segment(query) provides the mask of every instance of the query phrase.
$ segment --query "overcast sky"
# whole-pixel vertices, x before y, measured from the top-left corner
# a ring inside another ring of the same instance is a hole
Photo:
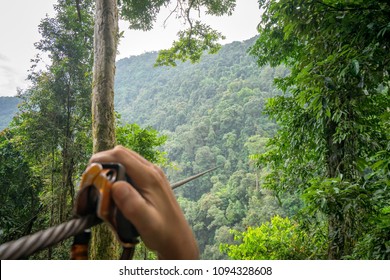
[[[23,89],[27,87],[26,79],[27,75],[27,71],[31,65],[30,61],[36,53],[33,43],[39,41],[38,25],[41,19],[47,15],[54,16],[53,7],[57,0],[0,0],[0,96],[14,96],[18,87]],[[120,41],[118,59],[151,51],[156,51],[161,49],[168,48],[176,37],[177,32],[182,29],[180,21],[172,17],[166,22],[166,28],[163,27],[163,23],[169,13],[169,10],[163,10],[152,31],[147,32],[135,31],[128,31],[126,23],[120,22],[120,29],[125,31],[125,37]],[[204,17],[200,18],[216,29],[223,33],[226,37],[222,44],[249,39],[257,34],[256,27],[260,20],[260,15],[257,0],[237,0],[237,5],[234,14],[229,17]]]

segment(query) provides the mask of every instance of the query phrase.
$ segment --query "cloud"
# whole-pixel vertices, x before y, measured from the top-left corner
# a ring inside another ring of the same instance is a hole
[[[25,81],[26,75],[17,71],[9,62],[6,57],[0,54],[0,96],[15,96],[17,92],[16,89],[25,85]]]

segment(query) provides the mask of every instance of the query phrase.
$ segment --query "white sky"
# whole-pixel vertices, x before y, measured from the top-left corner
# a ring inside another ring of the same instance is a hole
[[[39,40],[40,36],[38,32],[39,21],[47,15],[54,16],[53,7],[57,0],[0,0],[0,96],[15,96],[16,92],[16,88],[26,88],[27,84],[26,80],[27,72],[31,65],[30,61],[37,53],[33,44]],[[169,10],[163,10],[152,31],[146,32],[128,30],[126,23],[120,22],[120,29],[125,31],[124,38],[120,41],[118,59],[151,51],[157,51],[161,49],[168,48],[176,38],[177,32],[183,28],[180,22],[172,16],[167,22],[167,26],[164,28],[163,23],[169,13]],[[237,0],[237,5],[234,14],[229,17],[218,17],[202,16],[201,20],[209,24],[215,29],[223,33],[226,37],[222,44],[249,39],[257,34],[256,27],[260,20],[260,12],[258,6],[257,0]]]

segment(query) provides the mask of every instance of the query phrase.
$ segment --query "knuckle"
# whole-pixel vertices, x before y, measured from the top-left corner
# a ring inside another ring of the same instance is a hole
[[[154,169],[158,176],[163,177],[165,177],[165,174],[162,169],[158,166],[154,165],[154,167],[153,165]]]
[[[151,176],[150,177],[151,183],[156,186],[160,186],[161,187],[167,183],[167,180],[165,174],[161,168],[157,166],[153,165],[154,166],[150,168],[150,172]]]
[[[119,145],[115,147],[112,151],[112,155],[117,158],[121,158],[123,155],[126,149],[122,146]]]
[[[155,175],[155,178],[160,182],[164,181],[165,179],[166,181],[166,177],[164,172],[159,166],[153,165],[153,171]]]
[[[116,145],[113,150],[113,152],[122,152],[126,149],[121,145]]]

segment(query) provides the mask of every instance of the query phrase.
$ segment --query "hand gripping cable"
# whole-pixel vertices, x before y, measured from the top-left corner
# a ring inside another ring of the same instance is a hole
[[[124,180],[128,182],[137,189],[137,187],[128,175],[126,175],[124,167],[118,163],[94,163],[89,165],[83,174],[80,185],[80,189],[76,198],[74,210],[75,214],[75,218],[69,221],[7,243],[0,245],[0,259],[18,259],[25,258],[39,251],[54,245],[70,237],[75,236],[71,250],[71,259],[87,259],[90,236],[90,228],[103,222],[107,223],[115,233],[123,248],[121,259],[132,259],[135,246],[138,242],[139,234],[135,228],[123,215],[118,209],[111,197],[111,189],[114,182]],[[173,190],[179,187],[218,168],[218,166],[170,185]]]

